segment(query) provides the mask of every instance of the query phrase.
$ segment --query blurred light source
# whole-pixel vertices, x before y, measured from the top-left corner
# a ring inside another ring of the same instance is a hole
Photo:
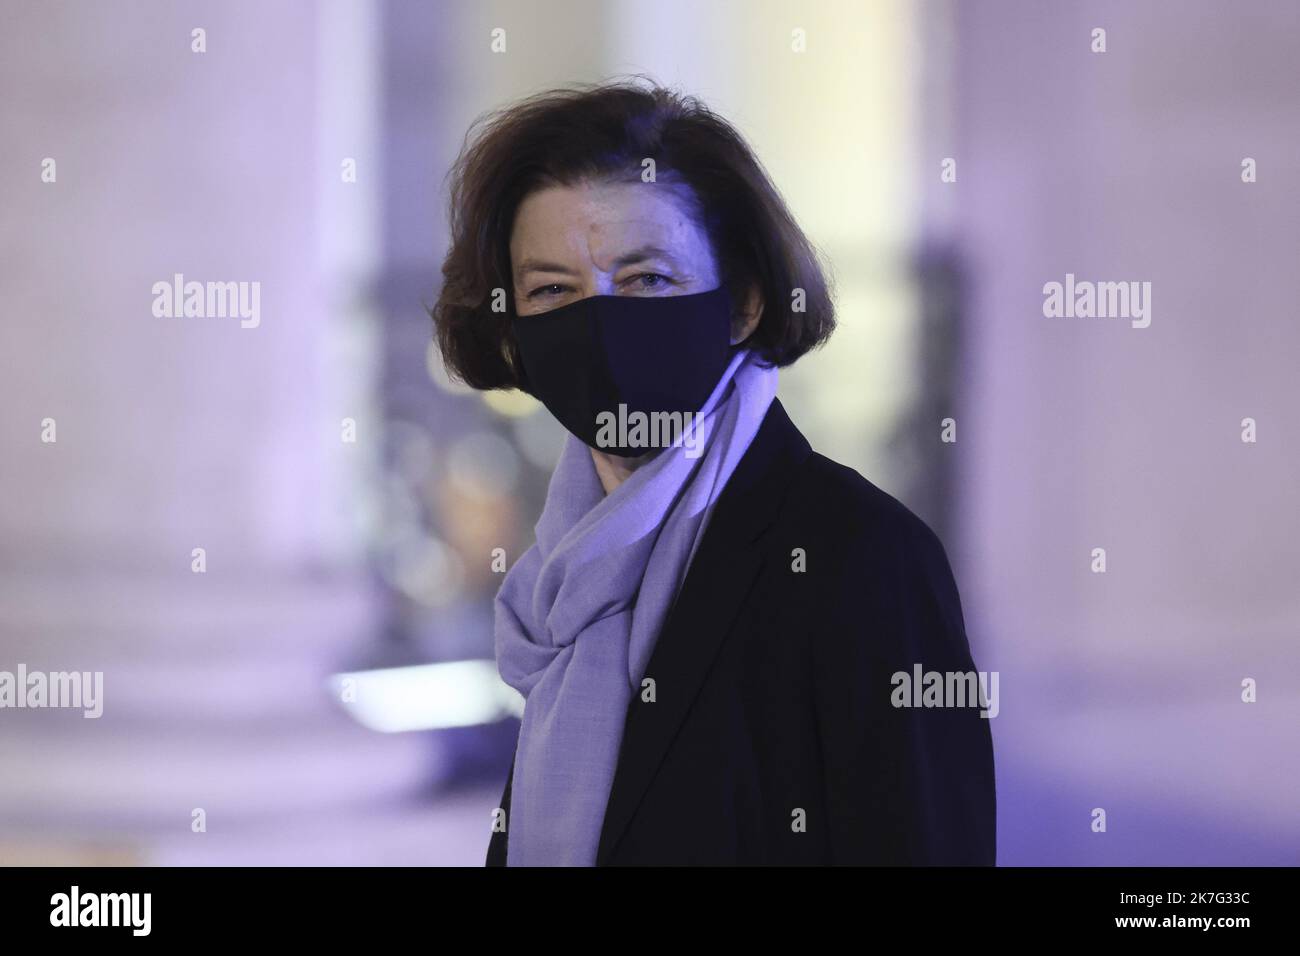
[[[522,455],[533,465],[549,473],[557,463],[567,432],[550,414],[515,419],[510,425]]]
[[[464,568],[461,560],[441,539],[422,531],[413,531],[394,540],[388,563],[380,569],[389,582],[410,599],[431,607],[446,607],[459,595],[464,583]]]
[[[436,341],[431,339],[426,347],[425,365],[430,378],[438,388],[448,393],[456,395],[465,395],[470,394],[475,390],[462,382],[452,380],[448,374]]]
[[[522,717],[524,699],[501,680],[492,660],[468,660],[334,674],[327,680],[330,690],[352,717],[367,728],[385,733],[471,726],[496,722],[509,716]]]
[[[514,418],[531,415],[538,411],[542,407],[540,403],[530,395],[520,390],[493,390],[481,392],[481,397],[484,403],[494,412],[505,417]]]
[[[423,429],[409,431],[402,436],[400,443],[394,451],[394,466],[397,473],[406,481],[412,484],[417,484],[427,479],[433,471],[436,460],[436,454],[432,438]]]
[[[473,432],[455,441],[448,452],[448,476],[461,493],[498,496],[505,496],[514,491],[520,468],[519,454],[508,440],[490,432]]]
[[[423,528],[423,514],[420,502],[407,481],[400,475],[394,473],[382,476],[382,515],[379,542],[382,547],[389,548]]]

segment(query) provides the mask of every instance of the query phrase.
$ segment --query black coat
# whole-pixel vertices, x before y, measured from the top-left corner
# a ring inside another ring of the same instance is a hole
[[[916,864],[993,865],[995,861],[995,783],[990,721],[975,708],[894,707],[894,672],[974,670],[957,591],[942,544],[921,519],[854,471],[813,452],[777,400],[719,499],[676,602],[656,642],[645,676],[655,681],[654,703],[635,694],[629,708],[597,856],[597,865]],[[486,865],[505,865],[513,762],[502,800],[507,829],[490,837]]]

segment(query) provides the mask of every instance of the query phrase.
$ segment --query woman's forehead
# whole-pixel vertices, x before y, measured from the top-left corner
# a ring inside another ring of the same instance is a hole
[[[518,208],[511,239],[511,254],[518,273],[534,265],[530,260],[564,256],[593,262],[604,271],[617,268],[620,259],[666,257],[692,259],[710,253],[706,237],[679,191],[664,184],[636,182],[547,187],[530,194]]]

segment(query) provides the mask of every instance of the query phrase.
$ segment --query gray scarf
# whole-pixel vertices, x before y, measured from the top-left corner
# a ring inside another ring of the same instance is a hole
[[[526,697],[511,786],[507,864],[511,866],[593,866],[618,758],[627,708],[639,687],[656,640],[719,495],[752,440],[777,392],[777,368],[760,366],[756,353],[738,350],[696,419],[698,445],[689,453],[681,441],[658,452],[610,494],[604,495],[588,446],[572,435],[567,438],[536,527],[536,541],[507,573],[495,601],[495,645],[500,677]]]

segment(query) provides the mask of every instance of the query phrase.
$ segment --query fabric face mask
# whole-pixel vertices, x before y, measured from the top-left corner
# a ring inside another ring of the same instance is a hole
[[[591,296],[544,313],[510,317],[529,390],[568,431],[593,448],[624,457],[634,457],[673,443],[708,399],[727,366],[731,353],[731,301],[723,286],[707,292],[679,296],[635,297],[607,295]]]

